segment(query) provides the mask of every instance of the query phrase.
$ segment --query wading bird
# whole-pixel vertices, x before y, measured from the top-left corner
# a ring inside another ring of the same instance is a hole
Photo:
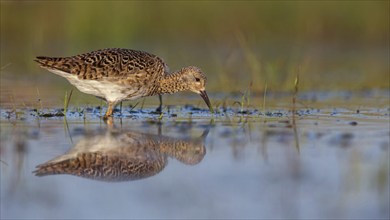
[[[114,49],[104,49],[69,57],[50,57],[38,56],[35,60],[41,67],[65,78],[82,92],[101,98],[108,103],[108,108],[104,117],[112,116],[115,106],[120,102],[126,100],[134,100],[142,97],[159,95],[160,101],[160,111],[161,109],[161,94],[170,94],[182,91],[190,91],[199,94],[204,100],[211,112],[214,112],[205,89],[205,85],[208,80],[200,68],[193,66],[185,67],[173,73],[169,73],[168,67],[162,59],[155,55],[146,52],[128,49],[112,48]]]

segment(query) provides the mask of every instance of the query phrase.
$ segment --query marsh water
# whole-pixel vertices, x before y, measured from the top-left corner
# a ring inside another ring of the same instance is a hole
[[[334,94],[308,93],[298,97],[302,102],[293,118],[288,99],[279,98],[278,104],[270,105],[265,112],[249,107],[244,111],[237,106],[224,108],[220,107],[216,114],[210,114],[206,109],[189,106],[176,106],[160,115],[153,113],[154,108],[150,106],[143,108],[123,108],[120,115],[119,109],[112,121],[103,121],[99,116],[99,107],[88,108],[81,113],[71,109],[65,117],[36,116],[36,109],[21,109],[17,115],[10,108],[1,110],[1,218],[97,218],[101,219],[124,218],[365,218],[387,218],[389,214],[389,115],[388,90],[359,94]],[[56,109],[46,109],[47,113]]]

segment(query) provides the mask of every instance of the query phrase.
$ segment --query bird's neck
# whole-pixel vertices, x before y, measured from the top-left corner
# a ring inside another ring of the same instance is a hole
[[[170,94],[186,90],[188,89],[186,83],[182,80],[182,76],[183,74],[181,70],[165,75],[161,78],[157,84],[157,88],[155,89],[155,93],[158,94]]]

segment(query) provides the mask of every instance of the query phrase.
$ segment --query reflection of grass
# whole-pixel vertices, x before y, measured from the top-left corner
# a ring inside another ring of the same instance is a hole
[[[7,163],[0,159],[0,162],[7,166],[8,166],[8,163]]]
[[[70,133],[69,126],[67,121],[66,114],[64,114],[63,122],[65,135],[68,135],[69,138],[72,144],[73,144],[73,141]]]

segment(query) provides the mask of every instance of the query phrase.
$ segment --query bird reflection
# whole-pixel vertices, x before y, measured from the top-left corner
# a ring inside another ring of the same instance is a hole
[[[204,142],[209,130],[207,128],[200,137],[192,139],[179,139],[160,135],[146,134],[135,132],[124,132],[108,130],[103,134],[88,135],[77,143],[70,151],[47,162],[38,166],[34,172],[37,176],[41,176],[59,174],[68,174],[103,181],[124,181],[135,180],[150,177],[160,172],[167,165],[168,157],[174,158],[185,164],[194,165],[200,162],[203,158],[206,152]]]

